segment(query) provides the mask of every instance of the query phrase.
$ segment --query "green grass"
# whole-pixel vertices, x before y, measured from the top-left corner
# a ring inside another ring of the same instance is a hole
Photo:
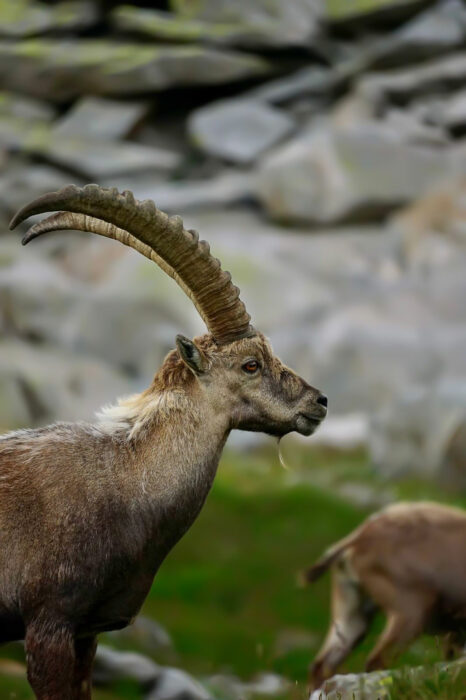
[[[465,667],[445,670],[435,667],[429,670],[423,669],[421,673],[405,668],[399,672],[395,673],[389,686],[393,700],[466,700],[466,665]]]
[[[303,638],[311,632],[318,633],[317,642],[327,621],[328,585],[316,586],[314,591],[298,590],[295,583],[295,573],[316,558],[327,545],[357,525],[365,514],[340,500],[309,485],[286,486],[278,460],[260,456],[239,467],[237,458],[227,455],[223,461],[219,476],[198,521],[166,561],[157,578],[143,612],[159,619],[172,633],[184,666],[198,673],[226,670],[247,677],[259,669],[272,668],[300,680],[304,678],[309,649],[279,653],[280,639],[288,630],[295,636],[298,631]]]
[[[230,671],[246,680],[259,671],[275,671],[287,677],[293,685],[288,697],[299,700],[307,697],[305,686],[307,667],[323,640],[329,616],[329,576],[324,577],[308,589],[298,589],[295,583],[296,572],[314,561],[324,549],[358,525],[372,509],[358,507],[338,495],[348,484],[364,486],[377,500],[382,495],[398,498],[434,499],[466,506],[466,497],[442,491],[427,483],[383,484],[371,470],[364,454],[357,452],[346,454],[326,450],[311,451],[284,443],[282,450],[287,470],[280,466],[276,447],[245,456],[226,451],[212,491],[199,518],[162,565],[142,612],[160,621],[172,635],[177,653],[176,664],[197,676]],[[430,664],[441,659],[437,640],[425,638],[417,641],[399,660],[398,665]],[[367,639],[351,656],[341,671],[361,671],[366,657],[384,621],[379,618]],[[136,699],[140,696],[134,687],[127,685],[96,693],[97,700]],[[396,699],[433,698],[425,689],[419,695],[408,695],[406,678],[401,675]],[[32,699],[22,678],[19,683],[15,696],[7,694],[6,686],[0,684],[0,698]],[[462,697],[445,694],[438,698]]]
[[[373,488],[375,497],[388,490],[393,497],[440,500],[466,506],[466,497],[441,491],[434,485],[425,483],[381,484],[370,468],[365,455],[357,452],[349,454],[293,448],[284,451],[285,462],[291,466],[287,472],[280,466],[276,452],[268,450],[247,458],[228,453],[224,457],[215,485],[198,520],[168,558],[159,573],[143,612],[160,620],[173,634],[181,665],[196,674],[226,670],[247,678],[259,669],[274,670],[287,676],[303,693],[308,663],[321,644],[328,621],[329,599],[329,576],[307,589],[299,591],[295,584],[295,573],[316,559],[324,549],[358,525],[370,511],[350,504],[334,493],[346,483],[360,483]],[[398,665],[431,663],[440,659],[438,640],[426,637],[416,642],[399,660]],[[384,622],[377,619],[367,640],[352,655],[342,670],[359,671]],[[282,641],[288,637],[297,639],[295,646]],[[317,487],[312,482],[326,485]]]

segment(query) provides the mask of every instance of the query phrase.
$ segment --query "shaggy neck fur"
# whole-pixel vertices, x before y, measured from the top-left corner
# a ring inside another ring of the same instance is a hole
[[[135,470],[141,470],[134,482],[143,498],[153,505],[170,509],[174,507],[180,516],[183,509],[190,513],[190,520],[198,513],[212,484],[223,447],[230,431],[227,413],[218,406],[212,406],[207,399],[202,385],[179,357],[177,351],[172,351],[165,360],[149,388],[142,393],[118,400],[118,404],[104,408],[98,416],[97,429],[114,439],[124,442],[136,457],[133,462]],[[206,352],[212,340],[206,340],[203,344]]]
[[[191,415],[194,411],[194,397],[196,393],[196,380],[190,369],[182,362],[176,350],[172,350],[168,355],[154,378],[151,386],[142,393],[119,399],[117,404],[104,407],[97,415],[99,427],[111,434],[116,434],[129,440],[135,440],[152,428],[163,424],[176,414],[187,413]]]

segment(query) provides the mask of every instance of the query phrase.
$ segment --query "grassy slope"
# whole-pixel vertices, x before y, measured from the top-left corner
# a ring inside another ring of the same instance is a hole
[[[297,697],[303,696],[307,665],[322,641],[328,620],[329,580],[327,576],[306,591],[295,588],[295,572],[318,557],[327,546],[346,534],[366,517],[369,510],[354,506],[334,494],[347,483],[370,486],[376,495],[387,490],[392,498],[434,499],[466,506],[466,497],[443,491],[429,483],[405,482],[394,487],[379,483],[362,454],[346,455],[297,449],[284,457],[292,466],[288,473],[280,467],[277,455],[271,450],[247,459],[226,453],[215,486],[199,519],[167,560],[157,578],[144,611],[160,620],[172,633],[183,666],[195,673],[228,670],[247,678],[259,669],[276,670],[298,684]],[[438,640],[426,638],[415,643],[398,661],[398,665],[430,663],[440,659]],[[384,620],[376,620],[372,632],[364,643],[350,658],[342,670],[361,671],[365,658]],[[286,637],[296,639],[294,648],[286,649]],[[313,483],[326,484],[316,488]]]
[[[276,453],[271,450],[247,459],[226,453],[215,486],[198,521],[166,561],[153,587],[144,611],[158,618],[173,634],[182,665],[195,673],[229,670],[246,678],[259,669],[271,669],[282,673],[303,688],[308,663],[322,641],[328,618],[329,582],[328,576],[305,591],[295,587],[295,572],[318,557],[327,546],[347,533],[366,517],[368,511],[349,504],[335,493],[347,483],[360,483],[373,489],[375,495],[388,489],[371,473],[364,456],[295,449],[284,457],[292,466],[288,473],[280,467]],[[391,496],[415,499],[434,498],[466,506],[466,499],[453,494],[441,493],[436,486],[414,482],[399,485]],[[425,639],[415,643],[398,663],[421,664],[439,659],[439,649],[435,640]],[[355,671],[362,670],[364,659],[384,621],[378,620],[365,643],[350,658],[343,669]],[[315,487],[315,482],[326,486]]]
[[[290,697],[305,698],[306,666],[322,641],[328,619],[329,581],[326,577],[306,590],[296,589],[295,572],[312,562],[330,544],[351,531],[369,512],[350,504],[335,494],[347,483],[369,485],[376,495],[386,490],[368,469],[363,454],[346,455],[294,449],[284,457],[293,464],[291,472],[283,470],[273,449],[247,458],[226,452],[213,489],[197,522],[170,555],[158,575],[143,611],[165,625],[172,635],[178,655],[176,664],[197,675],[228,670],[246,679],[259,670],[274,670],[286,676],[295,684]],[[466,505],[466,499],[444,493],[427,484],[409,483],[396,487],[402,497],[444,500]],[[435,640],[420,640],[400,659],[400,663],[420,664],[440,658]],[[342,670],[359,671],[380,625],[379,620],[368,639],[351,657]],[[99,692],[98,699],[138,698],[136,691],[127,685],[111,693]],[[0,682],[0,697],[24,700],[32,697],[21,681],[11,681],[16,689],[16,696],[10,696]]]
[[[273,669],[303,680],[310,649],[280,654],[280,638],[288,629],[304,638],[311,632],[316,634],[314,647],[327,623],[328,584],[324,584],[307,591],[298,590],[295,584],[295,572],[315,559],[327,545],[356,526],[364,514],[337,498],[310,486],[284,486],[285,476],[277,458],[257,457],[240,466],[233,455],[225,455],[218,479],[201,515],[191,530],[168,558],[158,576],[144,610],[145,614],[152,614],[170,629],[184,666],[196,672],[229,670],[246,678],[258,669]]]

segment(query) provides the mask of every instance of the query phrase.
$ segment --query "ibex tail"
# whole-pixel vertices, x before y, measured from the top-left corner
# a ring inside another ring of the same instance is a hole
[[[339,541],[327,550],[322,557],[310,567],[298,573],[298,585],[304,587],[312,583],[322,576],[325,572],[333,563],[337,561],[346,548],[351,545],[356,538],[357,530],[348,536]]]

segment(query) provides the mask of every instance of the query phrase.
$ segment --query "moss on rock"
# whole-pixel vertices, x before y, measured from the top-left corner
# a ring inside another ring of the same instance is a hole
[[[419,5],[421,0],[326,0],[326,11],[329,18],[336,21],[349,19],[363,15],[368,14],[376,13],[382,10],[397,8],[404,5]]]

